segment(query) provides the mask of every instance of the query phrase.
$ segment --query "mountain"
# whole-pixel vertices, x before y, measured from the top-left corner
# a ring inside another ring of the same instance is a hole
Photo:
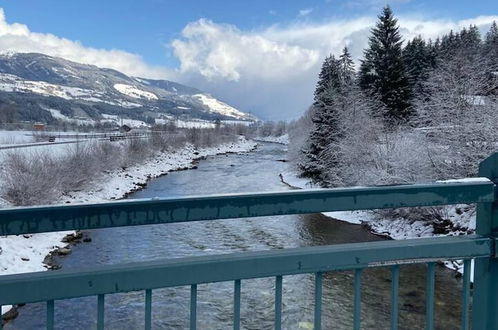
[[[100,122],[116,122],[126,119],[131,123],[138,124],[160,122],[171,120],[219,120],[255,121],[256,117],[238,110],[197,89],[166,80],[155,80],[128,76],[118,71],[74,62],[37,53],[12,53],[8,54],[0,54],[0,102],[15,103],[20,121],[39,121],[51,124],[60,121],[69,121],[90,124]]]

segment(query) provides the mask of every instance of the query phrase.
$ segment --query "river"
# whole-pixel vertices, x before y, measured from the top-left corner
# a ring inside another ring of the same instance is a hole
[[[56,262],[66,269],[80,269],[88,266],[212,254],[380,240],[385,239],[370,233],[366,228],[332,219],[318,214],[211,221],[94,230],[86,233],[92,238],[92,242],[75,245],[71,255],[58,258]],[[280,160],[286,159],[285,146],[263,142],[255,152],[214,156],[200,162],[198,169],[171,173],[150,182],[146,188],[133,194],[129,198],[171,197],[204,194],[285,190],[290,189],[280,181],[278,174],[288,165]],[[324,273],[323,284],[323,329],[352,329],[353,272]],[[364,270],[362,293],[362,329],[384,329],[389,327],[390,293],[390,271],[387,267]],[[313,320],[314,278],[312,274],[283,277],[283,329],[311,329]],[[241,311],[242,329],[273,329],[274,279],[242,280]],[[425,265],[410,265],[401,267],[400,288],[400,329],[423,329],[425,313]],[[231,329],[233,282],[198,285],[198,329]],[[190,287],[153,290],[153,329],[188,329]],[[456,278],[454,272],[438,265],[436,277],[436,329],[459,329],[461,280]],[[105,329],[142,329],[144,317],[144,292],[106,295]],[[97,297],[88,297],[55,302],[55,323],[57,329],[95,329],[97,309]],[[7,325],[5,329],[41,329],[45,327],[45,304],[30,304],[19,309],[19,317]]]

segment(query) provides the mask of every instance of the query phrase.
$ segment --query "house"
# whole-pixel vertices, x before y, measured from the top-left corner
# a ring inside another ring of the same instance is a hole
[[[45,124],[41,123],[36,123],[33,125],[33,129],[36,131],[45,131]]]
[[[127,133],[131,131],[133,129],[127,125],[122,125],[121,127],[120,125],[119,131],[122,133]]]

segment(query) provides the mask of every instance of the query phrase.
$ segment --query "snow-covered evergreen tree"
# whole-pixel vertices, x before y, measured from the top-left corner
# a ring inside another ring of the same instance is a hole
[[[386,6],[379,18],[379,20],[372,32],[369,41],[369,46],[365,52],[365,56],[360,68],[359,82],[362,89],[370,95],[379,99],[385,106],[384,118],[389,125],[397,124],[409,117],[411,113],[411,97],[412,95],[409,82],[405,70],[402,54],[402,40],[397,22],[390,7]]]
[[[476,25],[471,25],[468,29],[464,27],[460,33],[460,40],[459,51],[463,53],[464,56],[468,56],[475,57],[479,56],[481,52],[482,41],[481,36],[479,30]]]
[[[441,39],[441,43],[439,45],[438,53],[438,57],[442,60],[449,60],[457,51],[460,46],[460,37],[458,33],[455,33],[452,29],[449,34],[444,35]]]
[[[496,21],[494,21],[486,35],[483,47],[483,56],[488,60],[491,65],[493,70],[498,71],[498,25]]]
[[[408,79],[410,83],[412,91],[416,94],[422,93],[423,82],[428,78],[429,72],[433,69],[435,62],[431,43],[427,44],[425,40],[424,41],[420,35],[413,39],[414,40],[409,41],[403,50],[403,57]]]
[[[332,112],[334,97],[336,93],[336,87],[338,83],[338,60],[333,56],[328,56],[323,63],[315,91],[314,96],[314,100],[311,111],[311,117],[313,125],[306,148],[302,150],[304,154],[303,161],[299,166],[302,176],[307,177],[317,182],[319,181],[324,169],[320,159],[320,157],[326,145],[329,132],[336,129],[335,124],[334,116]]]
[[[302,175],[322,184],[326,182],[326,167],[333,165],[329,162],[325,167],[323,151],[332,143],[339,138],[338,116],[338,112],[343,111],[347,94],[355,82],[355,76],[354,63],[346,46],[338,60],[333,56],[329,56],[324,61],[315,92],[315,96],[311,116],[314,127],[311,131],[307,145],[303,152],[305,156],[300,168]]]
[[[340,85],[341,93],[346,92],[351,88],[349,87],[353,84],[355,77],[355,73],[354,62],[348,48],[344,47],[339,59],[339,65]]]

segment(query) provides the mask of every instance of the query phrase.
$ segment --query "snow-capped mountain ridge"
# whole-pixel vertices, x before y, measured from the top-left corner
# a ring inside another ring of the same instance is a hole
[[[166,80],[155,80],[138,77],[131,77],[115,70],[77,63],[58,58],[36,53],[0,54],[0,102],[9,102],[17,104],[20,120],[42,121],[50,123],[65,118],[88,118],[96,122],[106,119],[103,114],[149,122],[166,118],[212,120],[231,120],[254,121],[255,117],[234,108],[197,89]]]

